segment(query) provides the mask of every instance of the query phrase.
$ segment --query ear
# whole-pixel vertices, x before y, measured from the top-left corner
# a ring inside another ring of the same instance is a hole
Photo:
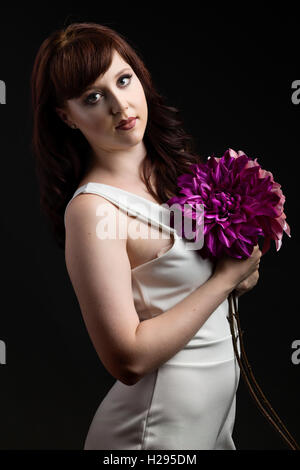
[[[70,121],[68,117],[68,114],[64,109],[56,107],[55,110],[58,115],[63,121],[64,122],[68,125],[70,125]]]

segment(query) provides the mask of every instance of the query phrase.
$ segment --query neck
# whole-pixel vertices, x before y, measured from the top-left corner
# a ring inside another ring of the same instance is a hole
[[[142,165],[147,153],[146,148],[142,141],[138,144],[125,150],[124,149],[111,151],[92,149],[89,165],[87,171],[88,174],[97,174],[118,180],[125,181],[141,181]]]

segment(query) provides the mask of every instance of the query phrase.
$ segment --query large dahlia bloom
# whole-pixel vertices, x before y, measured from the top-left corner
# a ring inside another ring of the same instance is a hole
[[[203,226],[203,220],[197,224],[197,217],[196,204],[202,204],[204,208],[204,245],[199,251],[204,258],[208,257],[212,259],[225,255],[241,259],[250,256],[253,250],[253,246],[257,244],[259,235],[264,237],[262,255],[270,248],[270,241],[275,240],[277,252],[280,248],[282,243],[283,230],[290,237],[290,228],[286,221],[286,216],[283,211],[285,197],[280,189],[281,185],[274,181],[272,173],[262,169],[255,158],[254,162],[241,151],[237,153],[233,149],[228,149],[221,158],[209,157],[206,163],[193,164],[190,168],[193,174],[184,174],[180,175],[177,182],[183,196],[175,196],[167,201],[167,205],[178,204],[184,216],[196,219],[195,242],[199,237],[199,232]],[[193,210],[185,208],[190,206]]]

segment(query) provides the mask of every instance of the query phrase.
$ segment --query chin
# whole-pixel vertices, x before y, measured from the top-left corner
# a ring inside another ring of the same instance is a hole
[[[144,133],[136,132],[138,133],[133,133],[126,135],[123,136],[123,139],[127,141],[129,144],[129,142],[133,145],[135,145],[143,141],[144,135]]]
[[[143,141],[143,137],[138,138],[128,139],[128,144],[131,146],[135,146],[139,144]]]

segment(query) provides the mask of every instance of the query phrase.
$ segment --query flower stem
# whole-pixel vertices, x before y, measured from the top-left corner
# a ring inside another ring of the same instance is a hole
[[[243,378],[247,385],[251,395],[259,409],[289,446],[293,450],[300,450],[300,448],[295,440],[291,435],[263,393],[256,380],[252,372],[252,369],[248,361],[244,346],[242,337],[243,333],[241,330],[235,294],[233,290],[228,297],[229,307],[229,314],[228,319],[230,326],[234,350]],[[239,354],[237,346],[237,340],[234,329],[234,317],[236,321],[241,352],[241,357]],[[264,408],[266,407],[270,410],[268,411]],[[274,422],[274,417],[278,423]],[[279,429],[281,425],[283,429]]]

